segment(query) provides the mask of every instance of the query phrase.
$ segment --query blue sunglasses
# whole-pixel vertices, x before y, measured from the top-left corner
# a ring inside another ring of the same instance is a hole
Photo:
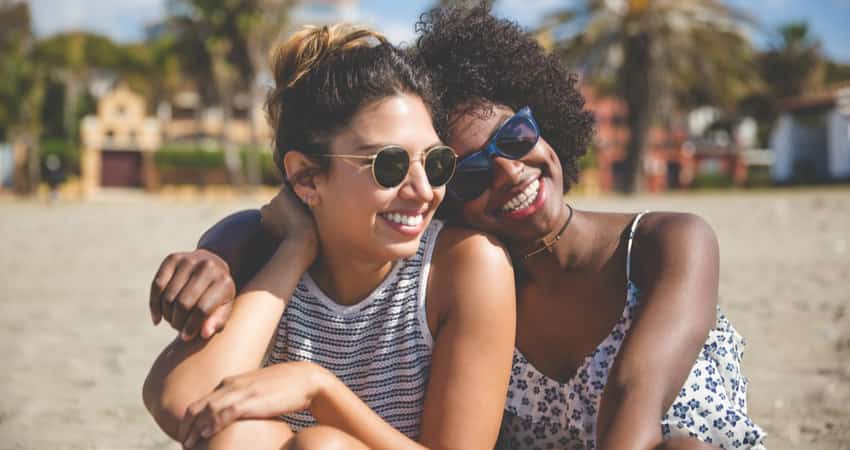
[[[498,156],[513,160],[521,159],[532,150],[538,141],[540,136],[539,126],[533,117],[530,107],[524,107],[502,124],[492,136],[483,149],[466,156],[457,162],[454,176],[447,185],[450,192],[463,201],[467,201],[475,199],[488,189],[492,180],[492,159]]]

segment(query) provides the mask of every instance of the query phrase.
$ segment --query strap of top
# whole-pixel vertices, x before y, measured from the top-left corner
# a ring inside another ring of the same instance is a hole
[[[630,273],[631,259],[631,254],[633,241],[635,236],[638,224],[640,220],[648,211],[643,211],[636,215],[631,225],[630,230],[627,246],[626,276],[627,281],[631,281]]]

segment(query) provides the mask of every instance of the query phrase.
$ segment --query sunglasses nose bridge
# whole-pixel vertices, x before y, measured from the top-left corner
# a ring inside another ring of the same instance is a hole
[[[422,157],[415,157],[410,159],[406,176],[402,181],[400,189],[400,194],[409,197],[430,201],[433,196],[433,189],[427,176],[425,165],[424,153]]]

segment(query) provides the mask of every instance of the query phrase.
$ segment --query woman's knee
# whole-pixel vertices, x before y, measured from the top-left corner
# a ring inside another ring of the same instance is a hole
[[[344,432],[335,428],[327,426],[318,425],[304,429],[295,434],[295,435],[284,448],[288,450],[369,450],[364,444],[355,438]]]
[[[209,440],[203,448],[209,450],[246,449],[279,449],[288,444],[294,435],[288,425],[282,421],[269,419],[270,420],[239,420],[224,428]]]

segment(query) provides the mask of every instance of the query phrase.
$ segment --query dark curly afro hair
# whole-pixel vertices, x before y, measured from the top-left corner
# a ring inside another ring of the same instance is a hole
[[[584,110],[584,99],[576,88],[577,76],[570,73],[557,56],[545,52],[530,33],[526,32],[515,22],[494,17],[484,3],[466,7],[438,8],[422,15],[416,25],[416,30],[419,34],[415,50],[431,72],[435,89],[441,105],[436,112],[435,121],[443,133],[449,129],[449,113],[472,113],[484,118],[492,114],[494,105],[504,105],[516,111],[528,105],[540,126],[542,135],[558,154],[564,173],[564,192],[568,191],[578,177],[578,160],[586,151],[594,130],[593,114]]]

